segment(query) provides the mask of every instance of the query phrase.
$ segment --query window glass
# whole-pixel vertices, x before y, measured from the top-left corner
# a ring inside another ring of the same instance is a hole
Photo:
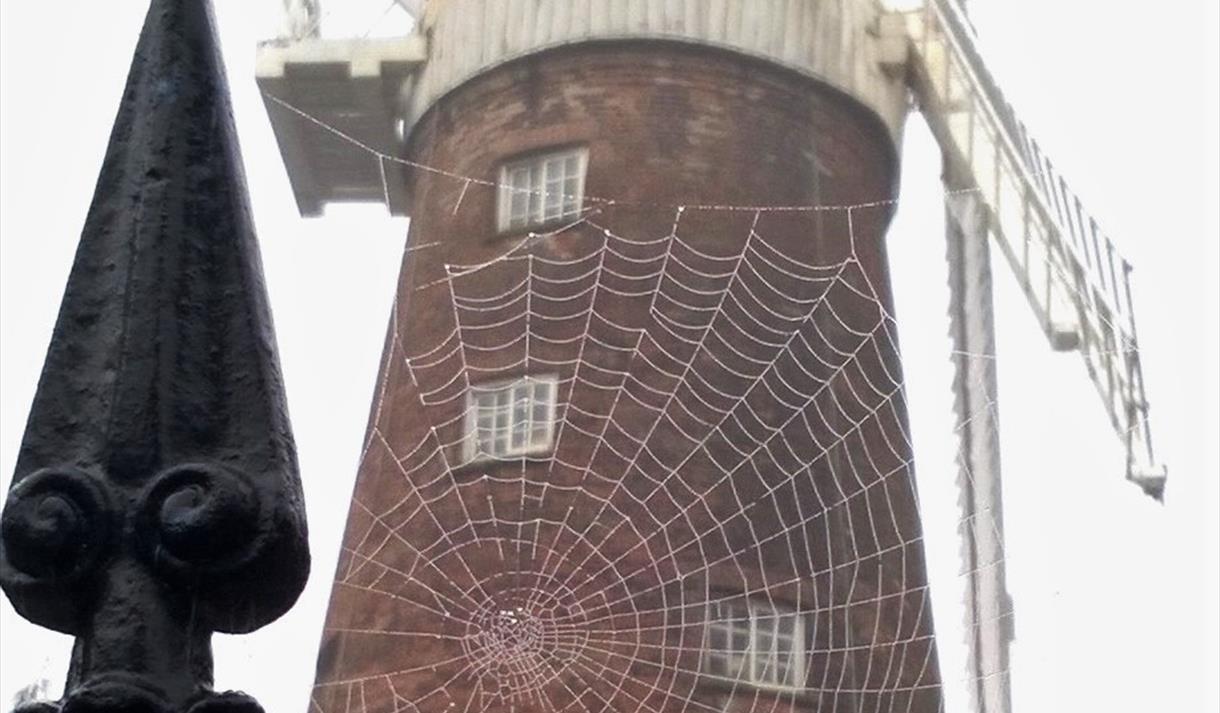
[[[579,148],[536,156],[506,164],[501,168],[498,216],[498,226],[501,231],[518,229],[557,221],[578,216],[584,203],[584,183],[587,164],[587,151]]]
[[[804,685],[805,665],[803,619],[798,613],[778,608],[766,602],[738,599],[711,602],[707,610],[703,671],[711,676],[764,688],[799,689]]]
[[[554,428],[556,387],[554,376],[526,377],[518,380],[472,387],[468,401],[467,432],[467,459],[513,457],[543,452],[551,448]]]

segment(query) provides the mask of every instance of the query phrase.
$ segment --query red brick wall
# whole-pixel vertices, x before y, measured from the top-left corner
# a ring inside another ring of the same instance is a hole
[[[939,698],[917,515],[910,486],[897,352],[882,311],[892,313],[882,236],[891,213],[887,204],[848,210],[722,210],[694,206],[846,206],[882,201],[894,195],[895,149],[879,121],[840,94],[784,70],[712,50],[675,45],[614,43],[566,48],[499,67],[445,97],[416,127],[406,154],[410,160],[492,183],[503,160],[560,145],[588,147],[587,219],[549,236],[498,235],[493,187],[418,169],[408,171],[413,221],[368,449],[361,467],[323,644],[315,699],[322,711],[393,711],[403,698],[426,710],[690,710],[723,709],[730,693],[732,710],[936,710]],[[774,694],[699,677],[703,601],[745,590],[805,612],[809,650],[805,692]],[[460,464],[465,385],[524,373],[557,375],[563,425],[555,451],[525,462]],[[812,348],[772,349],[733,330],[755,318],[775,328],[801,316],[802,304],[818,304],[803,328]],[[453,298],[487,300],[523,281],[529,302],[489,313],[454,308]],[[753,357],[767,380],[791,384],[793,408],[731,373],[750,371]],[[742,307],[760,277],[797,297]],[[492,636],[497,611],[524,607],[519,629]],[[708,294],[694,294],[651,274],[658,265]],[[649,294],[614,294],[657,284],[695,309]],[[680,340],[661,328],[674,320],[693,324]],[[696,277],[681,264],[725,271],[721,278]],[[487,265],[456,279],[445,265]],[[815,271],[784,262],[781,254],[807,264],[839,268]],[[679,245],[666,241],[680,206]]]

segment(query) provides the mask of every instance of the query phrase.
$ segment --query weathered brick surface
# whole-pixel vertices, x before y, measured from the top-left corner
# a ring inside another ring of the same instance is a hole
[[[786,71],[720,52],[677,45],[615,43],[562,49],[500,67],[449,95],[420,122],[407,150],[409,160],[493,183],[504,160],[559,145],[588,148],[587,221],[540,238],[496,234],[493,187],[418,169],[409,172],[413,220],[367,453],[361,467],[324,637],[315,699],[322,711],[401,711],[404,699],[424,710],[818,710],[937,710],[939,693],[917,513],[910,483],[898,363],[882,235],[891,213],[886,204],[848,210],[723,210],[696,206],[844,206],[883,201],[893,195],[896,168],[893,149],[881,124],[846,98]],[[807,691],[776,694],[699,677],[704,601],[743,592],[806,612]],[[555,451],[530,461],[460,464],[466,385],[527,373],[559,377],[562,427]],[[800,317],[804,342],[767,347],[758,340]],[[751,303],[767,283],[797,297]],[[519,608],[523,618],[506,628],[497,612]],[[658,266],[703,294],[655,276]],[[485,265],[458,278],[445,265]],[[488,300],[520,284],[497,311]],[[696,276],[691,265],[720,277]]]

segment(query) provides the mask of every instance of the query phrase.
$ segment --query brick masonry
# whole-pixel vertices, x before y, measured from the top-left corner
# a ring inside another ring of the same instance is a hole
[[[939,686],[917,511],[909,477],[909,449],[883,239],[896,182],[895,150],[879,119],[843,95],[783,69],[725,52],[676,44],[617,42],[558,49],[498,67],[443,98],[416,126],[405,154],[412,161],[493,183],[503,161],[564,145],[588,148],[587,221],[538,237],[497,233],[495,188],[424,170],[408,171],[412,225],[365,455],[359,474],[320,655],[315,702],[323,712],[422,710],[757,711],[939,710]],[[804,614],[807,652],[804,691],[769,691],[700,676],[704,601],[745,594]],[[526,374],[558,377],[561,426],[554,451],[531,460],[461,463],[466,386]],[[777,330],[800,323],[809,347],[766,347],[766,326],[741,332],[753,320]],[[849,210],[722,210],[695,206],[843,206],[877,203]],[[767,282],[795,298],[752,301]],[[760,382],[788,384],[789,394],[750,388]],[[487,265],[458,278],[445,265]],[[654,275],[659,266],[700,293]],[[686,248],[664,239],[673,230]]]

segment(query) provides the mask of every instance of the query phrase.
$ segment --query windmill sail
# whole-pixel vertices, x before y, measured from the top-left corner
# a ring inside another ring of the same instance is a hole
[[[1010,684],[1010,645],[1014,637],[1013,603],[1006,584],[1002,473],[999,446],[995,360],[989,356],[995,352],[990,245],[986,238],[986,224],[981,213],[967,214],[950,204],[947,219],[947,253],[951,294],[950,329],[955,361],[954,406],[958,419],[959,456],[958,465],[960,554],[963,562],[966,643],[969,651],[967,679],[974,712],[983,713],[1007,713],[1012,710]]]
[[[1131,268],[1056,170],[1013,111],[980,59],[968,20],[956,0],[928,0],[920,10],[889,15],[890,36],[903,37],[905,65],[921,108],[944,151],[951,212],[959,224],[978,215],[1008,261],[1053,348],[1080,351],[1115,431],[1127,442],[1127,477],[1159,500],[1166,475],[1154,458],[1131,294]]]

